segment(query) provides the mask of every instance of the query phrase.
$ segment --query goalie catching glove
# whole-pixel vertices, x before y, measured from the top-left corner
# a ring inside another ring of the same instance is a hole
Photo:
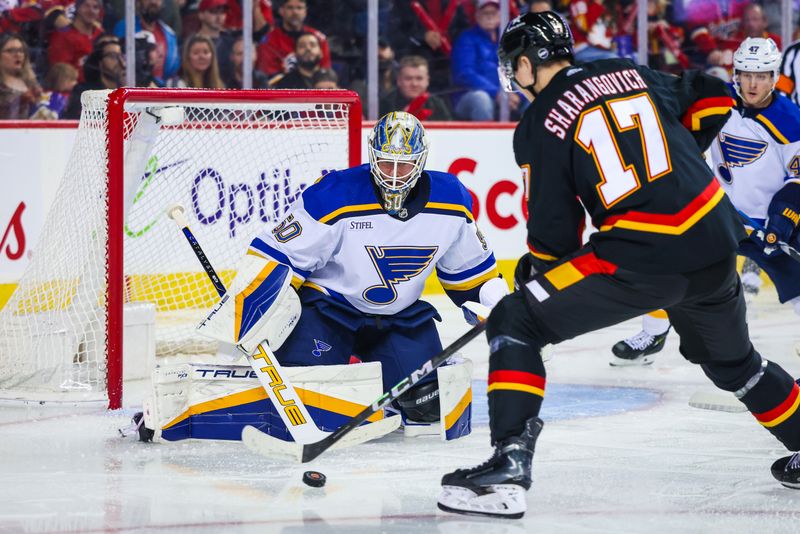
[[[291,285],[292,272],[287,266],[249,253],[244,258],[229,289],[197,328],[199,334],[224,342],[238,345],[251,355],[260,343],[264,342],[273,350],[278,349],[288,337],[300,319],[301,307],[298,295]]]

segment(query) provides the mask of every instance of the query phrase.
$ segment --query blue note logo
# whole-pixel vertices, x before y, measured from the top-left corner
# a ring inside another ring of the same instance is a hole
[[[743,167],[758,160],[765,152],[768,146],[768,142],[737,137],[729,134],[723,133],[719,137],[721,151],[724,162],[717,166],[718,173],[723,180],[728,183],[732,183],[732,177],[730,169],[736,167]]]
[[[312,352],[312,355],[317,358],[321,357],[323,352],[331,351],[332,346],[325,342],[320,340],[314,339],[315,348]]]
[[[423,272],[431,262],[438,250],[437,246],[426,247],[392,246],[379,247],[373,246],[365,246],[367,253],[378,273],[381,283],[367,288],[361,296],[368,302],[379,305],[387,305],[397,300],[397,293],[394,286],[401,282],[407,281]]]

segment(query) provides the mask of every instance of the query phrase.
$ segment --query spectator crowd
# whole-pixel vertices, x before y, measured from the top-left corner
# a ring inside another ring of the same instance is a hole
[[[263,89],[316,89],[351,88],[366,97],[367,0],[253,0],[253,35],[243,36],[241,0],[135,0],[135,58],[125,58],[125,0],[0,0],[0,119],[74,119],[80,117],[80,95],[84,90],[117,88],[124,85],[126,61],[134,61],[137,87],[242,88],[245,45],[252,47],[254,58],[253,87]],[[499,0],[379,0],[379,83],[380,113],[403,108],[423,120],[492,121],[498,119],[501,91],[497,73],[496,44],[501,31]],[[741,0],[647,0],[649,66],[676,73],[688,68],[701,68],[730,80],[733,53],[745,37],[772,37],[780,48],[780,1]],[[557,10],[569,21],[576,41],[575,56],[578,62],[611,57],[635,58],[637,3],[633,0],[510,0],[511,17],[526,11]],[[524,105],[514,93],[507,99],[513,119],[521,113]]]

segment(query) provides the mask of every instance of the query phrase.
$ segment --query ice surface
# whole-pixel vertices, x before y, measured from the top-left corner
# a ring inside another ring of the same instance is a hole
[[[250,454],[240,443],[194,441],[166,444],[144,444],[117,436],[117,429],[128,422],[133,408],[110,414],[97,409],[64,415],[51,408],[0,406],[0,532],[215,532],[279,532],[288,533],[433,532],[467,534],[532,532],[693,533],[726,532],[792,533],[800,531],[800,491],[786,490],[771,478],[769,466],[786,451],[748,414],[705,411],[687,406],[691,393],[708,383],[700,370],[682,360],[674,333],[651,367],[614,369],[608,365],[611,344],[639,330],[638,320],[560,344],[548,366],[548,388],[543,410],[545,425],[534,460],[534,486],[528,494],[528,512],[523,520],[490,520],[446,514],[435,508],[440,478],[447,470],[484,461],[489,454],[485,391],[487,348],[482,338],[462,351],[477,363],[473,435],[447,444],[431,438],[406,439],[397,434],[351,449],[327,453],[309,465],[286,465]],[[800,321],[788,307],[778,306],[773,292],[765,291],[757,299],[750,331],[759,352],[800,376],[800,360],[793,351]],[[443,311],[442,337],[446,344],[467,330],[459,312],[442,296],[429,299]],[[321,470],[329,479],[323,489],[308,488],[300,481],[303,470]],[[134,407],[139,400],[127,393],[126,403]]]

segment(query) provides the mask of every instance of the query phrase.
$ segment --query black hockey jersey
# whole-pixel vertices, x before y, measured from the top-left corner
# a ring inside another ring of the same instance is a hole
[[[528,243],[530,251],[539,259],[552,262],[581,248],[585,206],[595,227],[600,230],[589,237],[597,257],[626,269],[651,274],[688,272],[702,268],[730,255],[744,236],[742,223],[702,156],[727,118],[734,103],[724,83],[699,72],[688,72],[678,77],[640,67],[626,59],[596,61],[560,71],[527,109],[514,134],[514,153],[527,182],[528,206]]]

